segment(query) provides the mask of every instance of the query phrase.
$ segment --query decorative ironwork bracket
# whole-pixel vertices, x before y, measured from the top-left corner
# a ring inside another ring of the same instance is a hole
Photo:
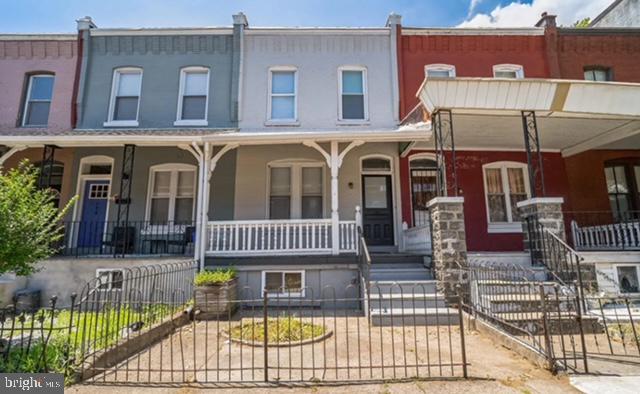
[[[540,149],[540,142],[535,111],[522,111],[521,113],[525,146],[527,157],[529,182],[531,191],[531,198],[546,196],[545,188],[543,159]]]
[[[436,161],[438,170],[437,183],[437,192],[438,196],[458,196],[458,185],[456,167],[456,157],[452,114],[450,110],[440,109],[435,112],[432,119],[434,127],[435,144],[436,152]],[[451,154],[450,160],[446,160],[445,154],[448,150]],[[447,174],[449,178],[451,182],[447,182]]]
[[[55,157],[55,152],[58,146],[52,145],[45,145],[43,149],[43,154],[42,159],[40,165],[40,171],[39,175],[38,184],[40,189],[46,189],[50,188],[51,184],[51,179],[53,170],[53,166]]]

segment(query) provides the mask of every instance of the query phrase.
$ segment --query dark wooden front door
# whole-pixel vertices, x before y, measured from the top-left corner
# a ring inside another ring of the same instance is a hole
[[[391,175],[362,175],[363,195],[363,231],[367,244],[372,245],[393,245],[394,241]]]

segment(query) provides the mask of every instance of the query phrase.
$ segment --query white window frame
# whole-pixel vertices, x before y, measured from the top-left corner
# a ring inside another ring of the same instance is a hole
[[[347,125],[354,125],[368,124],[369,122],[368,90],[368,79],[367,68],[363,66],[342,66],[338,68],[338,124]],[[343,89],[342,77],[344,71],[358,71],[362,72],[363,84],[363,95],[364,115],[364,119],[343,119],[342,89]]]
[[[447,71],[449,74],[448,78],[455,78],[456,76],[456,69],[454,65],[446,64],[430,64],[425,66],[425,77],[428,77],[428,72],[429,70],[438,71]]]
[[[280,273],[282,276],[282,284],[284,284],[284,275],[288,273],[301,274],[301,292],[290,292],[268,293],[268,298],[275,297],[292,297],[301,298],[305,297],[306,277],[306,270],[263,270],[261,273],[261,298],[264,298],[266,283],[266,273]]]
[[[140,124],[138,123],[140,105],[142,97],[141,96],[143,77],[143,69],[140,67],[121,67],[115,69],[113,73],[112,83],[107,122],[102,125],[105,127],[136,127]],[[114,116],[116,96],[119,83],[120,75],[128,73],[140,73],[140,81],[138,95],[138,103],[136,111],[136,120],[114,120]]]
[[[488,227],[488,233],[517,233],[522,232],[522,225],[520,221],[516,222],[513,221],[513,213],[511,210],[510,192],[508,180],[508,168],[517,168],[522,169],[523,173],[525,189],[528,198],[531,198],[531,193],[527,171],[527,163],[508,161],[500,161],[486,164],[482,166],[482,171],[486,212],[487,223]],[[505,208],[508,222],[491,222],[490,215],[486,169],[500,169],[501,173],[502,187],[505,198]]]
[[[299,125],[298,114],[298,69],[294,66],[275,66],[269,68],[268,76],[267,107],[266,125]],[[294,99],[294,117],[290,119],[276,119],[272,118],[272,97],[287,97],[292,95],[290,94],[274,94],[272,91],[273,76],[274,72],[294,72],[294,91],[293,95]]]
[[[100,285],[108,284],[107,288],[97,288],[98,291],[121,291],[123,288],[115,288],[117,289],[112,288],[113,279],[112,274],[114,272],[120,272],[122,275],[122,282],[123,280],[122,286],[124,286],[125,274],[124,269],[118,268],[97,268],[96,271],[96,278],[100,278],[103,273],[109,273],[109,278],[108,282],[104,283],[100,282]]]
[[[493,74],[494,78],[499,78],[495,76],[497,72],[515,72],[516,76],[515,79],[524,79],[524,69],[522,65],[512,64],[498,64],[493,66]],[[503,78],[506,79],[512,79],[510,78]]]
[[[171,172],[169,203],[167,218],[166,222],[173,222],[173,220],[169,220],[169,218],[173,218],[175,213],[175,207],[177,196],[177,187],[178,177],[177,173],[181,171],[194,171],[193,205],[191,221],[194,221],[196,213],[195,210],[197,197],[197,166],[179,163],[168,163],[159,165],[151,166],[149,170],[148,188],[145,213],[145,221],[150,221],[151,207],[156,172]]]
[[[612,265],[615,283],[618,289],[618,293],[620,294],[629,295],[636,295],[640,294],[640,293],[630,293],[622,292],[621,290],[620,279],[618,275],[618,268],[621,267],[634,267],[636,270],[636,274],[638,279],[640,279],[640,264],[615,264],[613,265]]]
[[[202,66],[189,66],[187,67],[183,67],[180,71],[180,78],[178,96],[178,101],[176,115],[176,121],[174,122],[174,126],[208,126],[208,108],[210,93],[210,68]],[[188,73],[201,73],[206,71],[206,91],[205,108],[204,119],[190,119],[186,120],[182,118],[184,91],[186,84],[186,77]]]
[[[23,113],[21,125],[23,127],[48,127],[48,120],[46,124],[39,125],[33,124],[26,124],[29,105],[31,101],[31,95],[32,85],[34,78],[39,77],[49,77],[54,79],[54,89],[55,87],[55,74],[32,74],[28,76],[28,82],[27,91],[25,97]],[[51,98],[47,101],[50,103],[49,116],[51,112],[51,103],[52,105],[54,91],[52,90]],[[48,100],[35,100],[33,101],[44,102]]]
[[[291,169],[290,219],[313,220],[317,219],[302,219],[302,169],[306,167],[317,167],[322,169],[322,218],[326,218],[327,214],[326,205],[327,200],[326,179],[326,167],[324,163],[316,161],[289,160],[283,161],[275,161],[267,164],[266,205],[266,215],[265,219],[270,220],[271,181],[271,168],[283,167],[287,167]]]

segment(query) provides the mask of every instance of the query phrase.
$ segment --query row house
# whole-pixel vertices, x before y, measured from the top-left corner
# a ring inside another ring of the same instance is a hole
[[[536,27],[511,29],[442,29],[403,27],[400,16],[391,14],[383,28],[253,28],[241,12],[230,27],[210,28],[122,29],[98,28],[89,17],[78,19],[78,35],[0,36],[0,85],[3,91],[0,118],[0,165],[10,168],[26,157],[41,168],[41,186],[57,190],[61,207],[73,196],[79,196],[64,223],[65,237],[58,256],[42,264],[46,268],[29,279],[29,287],[41,287],[47,294],[70,292],[75,284],[97,275],[115,280],[123,268],[163,259],[197,259],[202,267],[235,266],[242,284],[253,291],[244,297],[258,298],[264,289],[311,298],[330,285],[337,290],[357,284],[361,233],[376,262],[439,261],[445,248],[456,247],[458,263],[481,261],[532,264],[524,221],[532,211],[561,218],[557,233],[614,282],[638,286],[638,253],[628,251],[640,248],[637,211],[640,207],[639,120],[635,104],[640,76],[635,70],[640,56],[640,33],[634,29],[556,28],[554,17],[545,15]],[[464,224],[456,239],[445,239],[431,214],[439,204],[463,205]]]

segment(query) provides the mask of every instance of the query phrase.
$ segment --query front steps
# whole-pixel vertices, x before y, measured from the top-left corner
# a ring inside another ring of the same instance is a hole
[[[430,271],[425,265],[430,263],[429,257],[425,256],[405,254],[373,254],[370,276],[369,312],[372,326],[426,325],[430,326],[458,324],[458,310],[446,307],[443,296],[437,293],[436,282],[433,278]]]

